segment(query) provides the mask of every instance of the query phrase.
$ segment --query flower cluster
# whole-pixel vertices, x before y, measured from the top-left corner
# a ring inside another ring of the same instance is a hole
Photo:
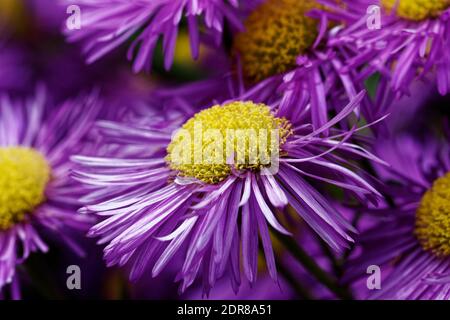
[[[0,298],[18,299],[31,294],[25,288],[41,286],[32,275],[36,264],[51,262],[54,274],[75,258],[93,281],[86,295],[93,297],[104,282],[117,287],[128,281],[127,298],[205,298],[362,299],[450,299],[450,133],[447,110],[450,87],[450,2],[446,0],[247,0],[63,0],[55,1],[21,0],[0,5],[0,88]],[[375,290],[366,281],[368,266],[380,271]]]

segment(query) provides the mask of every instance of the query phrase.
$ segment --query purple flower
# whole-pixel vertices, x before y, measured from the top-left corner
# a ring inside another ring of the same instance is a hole
[[[381,290],[361,291],[370,299],[450,299],[450,293],[450,199],[450,155],[447,141],[429,137],[421,141],[414,137],[403,134],[392,140],[380,140],[377,144],[377,152],[390,164],[392,168],[378,168],[379,175],[388,185],[385,192],[387,198],[392,200],[390,205],[386,203],[383,209],[366,209],[368,213],[378,218],[378,223],[367,231],[363,232],[358,240],[362,248],[362,253],[350,261],[346,276],[346,281],[352,281],[364,275],[368,266],[377,264],[381,269],[382,275]]]
[[[333,110],[337,112],[341,111],[364,87],[360,82],[355,81],[357,75],[355,70],[345,68],[345,62],[348,58],[347,52],[326,46],[327,39],[335,30],[334,26],[320,9],[325,8],[316,1],[290,0],[268,0],[266,1],[252,1],[253,6],[244,22],[245,30],[234,35],[233,46],[233,51],[238,61],[238,65],[247,83],[257,84],[263,94],[270,95],[279,94],[281,98],[280,109],[291,110],[296,112],[310,115],[312,124],[319,128],[329,120],[329,111]],[[365,98],[364,105],[370,102]],[[354,109],[357,114],[360,109]]]
[[[48,231],[56,234],[62,242],[79,254],[83,251],[71,237],[72,230],[87,230],[92,223],[92,218],[76,214],[76,210],[79,205],[78,198],[82,195],[83,188],[77,183],[70,179],[69,174],[72,164],[68,161],[71,154],[85,152],[88,144],[82,143],[82,139],[90,128],[98,111],[97,100],[94,96],[68,101],[58,107],[49,107],[46,103],[46,91],[39,86],[35,97],[23,102],[15,101],[3,93],[0,97],[0,271],[0,291],[5,285],[12,284],[12,298],[19,298],[20,294],[16,272],[17,265],[23,263],[32,252],[47,252],[49,248],[42,238],[43,233]]]
[[[87,62],[92,63],[133,37],[137,35],[128,51],[128,60],[134,60],[133,68],[136,73],[144,69],[150,70],[154,51],[159,39],[162,38],[162,46],[164,53],[164,63],[166,70],[172,66],[176,41],[182,19],[186,17],[190,37],[192,57],[197,58],[199,53],[200,31],[203,26],[219,43],[224,27],[225,20],[229,21],[235,28],[241,28],[240,23],[236,16],[235,9],[237,5],[237,0],[107,0],[77,0],[66,2],[72,5],[78,5],[81,10],[81,29],[70,30],[66,31],[69,41],[82,41],[84,45],[84,50],[87,55]],[[199,16],[202,22],[200,26]]]
[[[241,265],[244,277],[252,284],[256,279],[259,242],[264,252],[269,276],[276,281],[277,273],[269,230],[287,235],[292,234],[279,222],[289,204],[331,248],[339,252],[352,241],[353,228],[314,186],[315,182],[325,182],[341,187],[359,199],[376,202],[377,192],[363,177],[368,177],[362,171],[359,175],[348,167],[356,169],[350,160],[360,158],[377,159],[364,149],[347,141],[358,129],[343,131],[331,128],[355,110],[365,94],[359,93],[356,98],[323,127],[315,128],[309,123],[290,116],[278,106],[280,101],[266,104],[253,102],[262,100],[253,91],[245,92],[242,86],[235,87],[232,81],[223,81],[219,87],[228,87],[232,93],[227,101],[200,109],[182,96],[172,95],[172,101],[161,109],[162,100],[158,98],[155,108],[147,118],[141,118],[131,123],[101,122],[97,125],[110,142],[127,144],[127,151],[115,157],[96,157],[76,156],[72,158],[80,167],[73,172],[75,179],[94,188],[93,192],[85,198],[87,204],[80,212],[94,212],[103,220],[90,230],[89,235],[99,237],[98,244],[106,244],[103,255],[109,266],[130,264],[130,276],[133,281],[148,271],[155,277],[176,257],[183,257],[177,278],[181,283],[181,292],[190,286],[199,275],[203,276],[204,292],[208,292],[222,275],[228,274],[236,292],[241,282]],[[246,133],[263,131],[267,129],[271,134],[254,143],[244,143],[243,148],[237,146],[247,137]],[[237,134],[225,153],[218,151],[225,140],[220,140],[220,136],[230,137],[228,129]],[[198,125],[202,126],[206,133],[196,137]],[[263,151],[255,158],[249,157],[256,148]],[[213,144],[208,132],[218,137]],[[323,137],[325,130],[330,130],[331,136]],[[195,91],[193,84],[188,87]],[[183,89],[174,90],[180,93]]]
[[[345,23],[345,27],[329,40],[329,45],[353,52],[352,57],[345,63],[349,69],[360,69],[360,77],[363,78],[375,72],[379,72],[390,80],[392,88],[400,94],[408,93],[412,82],[417,79],[426,79],[431,73],[435,78],[439,92],[444,95],[450,91],[450,25],[450,3],[445,0],[430,1],[390,0],[354,0],[344,1],[344,5],[336,5],[334,1],[324,1],[332,10],[331,17],[339,19]],[[376,25],[376,17],[379,13],[381,16],[380,25]]]

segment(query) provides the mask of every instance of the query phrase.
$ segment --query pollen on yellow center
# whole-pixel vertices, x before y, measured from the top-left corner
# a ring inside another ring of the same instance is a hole
[[[420,243],[424,249],[430,251],[439,257],[446,257],[450,256],[450,172],[435,181],[430,189],[424,194],[416,213],[416,218],[415,233]]]
[[[257,82],[273,75],[283,73],[295,66],[297,56],[306,52],[313,44],[318,34],[318,20],[305,16],[311,9],[321,7],[315,1],[299,0],[266,0],[249,15],[245,22],[245,30],[237,35],[234,40],[234,50],[239,54],[242,64],[244,74],[247,80],[251,82]]]
[[[7,230],[15,224],[24,220],[27,214],[31,214],[36,207],[44,201],[45,197],[45,188],[50,178],[50,168],[44,157],[37,151],[33,149],[24,147],[0,147],[0,230]]]
[[[171,169],[178,172],[181,176],[194,178],[212,185],[223,180],[231,174],[233,167],[237,170],[257,170],[271,165],[270,158],[279,154],[280,147],[292,133],[291,124],[287,119],[275,117],[267,105],[254,103],[250,101],[243,102],[237,101],[221,105],[217,105],[199,112],[186,122],[173,138],[167,149],[167,163]]]
[[[409,20],[416,21],[420,21],[431,18],[435,18],[439,16],[442,12],[450,6],[450,0],[381,0],[382,4],[385,9],[389,12],[395,10],[397,16]]]

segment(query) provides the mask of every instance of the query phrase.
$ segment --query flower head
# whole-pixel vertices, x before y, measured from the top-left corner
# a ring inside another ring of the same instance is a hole
[[[390,141],[380,139],[377,150],[392,167],[379,170],[379,174],[387,184],[385,194],[391,201],[391,205],[386,204],[382,209],[372,210],[366,209],[382,217],[372,228],[362,234],[359,240],[362,247],[362,253],[349,263],[346,277],[349,281],[360,276],[369,265],[377,265],[389,271],[380,290],[368,296],[373,299],[450,299],[448,288],[450,277],[450,208],[449,204],[450,194],[450,173],[449,149],[441,147],[439,139],[435,140],[430,137],[421,142],[409,135],[402,135]]]
[[[274,75],[284,73],[294,68],[296,64],[297,57],[306,53],[313,45],[318,35],[318,29],[319,21],[306,15],[311,9],[320,7],[313,1],[283,0],[284,1],[272,0],[264,1],[264,2],[253,10],[247,18],[245,22],[245,31],[237,34],[234,40],[234,48],[240,56],[244,74],[246,78],[253,82],[258,82]]]
[[[49,247],[41,238],[46,231],[56,232],[62,241],[78,253],[82,253],[81,248],[70,238],[71,230],[86,230],[92,222],[92,218],[75,214],[78,203],[77,198],[83,193],[79,184],[70,179],[69,172],[72,165],[68,160],[71,153],[85,151],[87,147],[83,140],[98,112],[98,105],[95,96],[69,101],[58,107],[51,107],[46,104],[46,91],[39,87],[36,97],[25,102],[14,101],[4,94],[0,99],[0,248],[4,248],[0,252],[0,290],[7,284],[12,284],[12,297],[17,298],[19,294],[17,285],[16,266],[22,263],[33,252],[47,252]]]
[[[421,1],[401,0],[359,0],[357,1],[344,1],[344,5],[340,6],[335,13],[334,17],[338,17],[347,25],[329,41],[329,45],[353,52],[352,56],[347,63],[348,68],[359,70],[362,78],[375,72],[379,72],[391,81],[392,88],[399,94],[408,93],[412,82],[417,79],[425,79],[431,74],[435,79],[439,91],[443,96],[450,91],[450,65],[449,60],[450,36],[450,4],[448,0]],[[378,13],[381,17],[380,26],[369,27],[371,16]],[[331,1],[327,1],[329,5],[335,8],[338,6]]]
[[[364,88],[355,81],[356,77],[353,70],[344,68],[344,62],[348,57],[345,52],[336,50],[326,45],[329,34],[333,32],[334,24],[330,22],[327,15],[322,13],[323,6],[316,1],[296,0],[268,0],[255,2],[244,23],[245,30],[234,35],[233,50],[238,61],[238,66],[242,71],[244,79],[251,85],[258,84],[259,89],[267,95],[277,95],[281,97],[280,109],[293,110],[302,115],[310,115],[312,124],[319,128],[329,120],[329,110],[339,111]],[[355,113],[360,111],[356,108]]]
[[[91,229],[90,235],[100,238],[99,243],[106,244],[104,255],[108,265],[131,265],[131,278],[136,279],[150,268],[153,276],[158,275],[175,256],[183,257],[178,276],[183,292],[202,273],[205,293],[209,291],[219,277],[228,273],[232,281],[233,288],[237,290],[241,281],[241,271],[252,284],[256,279],[259,242],[264,250],[268,272],[273,279],[278,279],[270,234],[276,232],[289,235],[290,231],[279,221],[289,204],[335,251],[340,251],[351,241],[352,227],[313,185],[314,180],[325,181],[343,188],[360,199],[375,200],[377,193],[366,180],[345,166],[349,163],[341,156],[372,158],[371,154],[354,144],[345,141],[356,131],[341,132],[332,130],[335,136],[326,138],[320,135],[354,110],[363,97],[363,92],[340,113],[323,127],[315,129],[309,124],[292,120],[281,113],[277,103],[264,105],[254,94],[241,95],[231,95],[229,100],[204,108],[192,106],[181,96],[175,97],[169,112],[159,111],[146,121],[139,120],[133,123],[100,122],[99,126],[106,136],[132,145],[136,153],[117,157],[93,157],[77,156],[72,158],[80,167],[73,173],[76,180],[95,187],[82,212],[94,212],[103,220]]]
[[[397,16],[406,20],[415,21],[422,21],[428,19],[438,18],[450,5],[449,0],[436,0],[434,1],[418,0],[419,1],[405,0],[398,1],[394,0],[381,0],[381,4],[387,12],[394,12]]]
[[[169,167],[183,175],[208,183],[217,183],[227,178],[231,173],[232,168],[226,158],[233,156],[238,170],[244,170],[248,169],[259,170],[271,164],[263,162],[276,152],[279,144],[283,144],[292,132],[291,125],[286,119],[275,117],[268,106],[261,104],[256,104],[250,101],[235,101],[222,105],[217,105],[199,112],[182,126],[182,130],[187,130],[193,137],[195,133],[196,124],[201,124],[203,130],[214,130],[222,136],[235,140],[230,142],[226,138],[219,147],[217,151],[221,151],[224,146],[229,142],[230,150],[220,155],[216,152],[206,153],[205,149],[211,144],[211,137],[207,135],[202,135],[201,148],[192,148],[188,145],[183,145],[187,141],[178,135],[167,147]],[[174,157],[174,151],[180,148],[188,148],[191,153],[186,162],[180,162],[178,155]],[[264,139],[257,139],[254,144],[250,143],[250,134],[263,132],[267,133]],[[240,144],[245,138],[249,142]],[[276,130],[277,138],[272,136]],[[276,144],[270,141],[276,138]],[[232,132],[232,137],[226,135]],[[196,162],[197,157],[202,160]],[[217,156],[219,161],[214,161]]]
[[[437,178],[429,189],[424,194],[416,211],[415,233],[422,247],[426,250],[430,251],[435,255],[439,257],[450,257],[450,172],[447,172],[444,176]]]
[[[2,197],[0,204],[0,230],[6,230],[25,219],[27,214],[31,212],[44,201],[44,197],[45,189],[50,179],[50,168],[44,157],[34,149],[25,147],[4,147],[0,149],[0,165],[2,176],[0,181]]]

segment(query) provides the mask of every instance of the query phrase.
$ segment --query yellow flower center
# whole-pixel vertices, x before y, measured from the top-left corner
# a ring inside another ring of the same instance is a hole
[[[439,257],[445,257],[450,256],[450,172],[442,177],[437,179],[429,190],[424,194],[416,213],[416,220],[415,233],[420,243],[424,249],[432,252]]]
[[[231,174],[233,168],[240,170],[258,170],[264,167],[270,167],[275,158],[279,155],[280,147],[292,133],[291,125],[289,121],[283,118],[278,118],[273,115],[269,107],[263,104],[256,104],[250,101],[246,102],[237,101],[222,105],[216,105],[200,112],[187,121],[175,135],[167,148],[167,160],[169,167],[173,170],[178,171],[181,176],[194,178],[210,184],[218,183]]]
[[[23,147],[0,147],[0,230],[6,230],[15,224],[24,220],[27,214],[32,213],[35,208],[45,200],[45,188],[50,178],[50,167],[42,155],[34,149]]]
[[[431,18],[435,18],[439,16],[444,10],[450,6],[450,0],[381,0],[382,4],[385,9],[389,12],[396,9],[396,14],[400,17],[409,20],[416,21],[420,21]]]
[[[318,35],[318,21],[304,15],[313,8],[318,8],[322,7],[313,1],[297,0],[267,0],[252,12],[246,20],[245,25],[246,30],[235,37],[234,42],[234,48],[241,58],[244,74],[247,80],[253,82],[257,82],[273,75],[283,73],[295,66],[297,57],[311,47]]]

